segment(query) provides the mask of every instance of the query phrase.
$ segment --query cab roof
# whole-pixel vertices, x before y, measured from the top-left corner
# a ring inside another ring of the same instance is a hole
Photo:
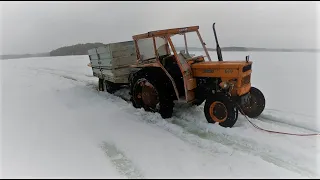
[[[143,39],[153,37],[158,37],[168,35],[174,35],[189,32],[197,31],[199,28],[199,26],[188,26],[190,27],[186,27],[178,28],[168,29],[153,31],[147,32],[149,33],[140,34],[132,36],[133,40]]]

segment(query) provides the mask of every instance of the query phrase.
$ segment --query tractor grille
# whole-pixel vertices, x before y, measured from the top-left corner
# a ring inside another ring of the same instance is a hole
[[[242,71],[245,72],[249,70],[251,70],[252,66],[252,64],[250,64],[248,65],[243,67]]]
[[[241,81],[241,85],[245,85],[250,83],[251,75],[248,75],[244,77]]]

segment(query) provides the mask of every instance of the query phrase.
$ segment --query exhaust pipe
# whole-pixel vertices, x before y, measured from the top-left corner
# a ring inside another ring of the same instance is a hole
[[[216,44],[216,48],[218,59],[219,61],[223,61],[221,49],[219,45],[216,33],[215,27],[215,23],[213,23],[213,26],[212,26],[215,38]]]

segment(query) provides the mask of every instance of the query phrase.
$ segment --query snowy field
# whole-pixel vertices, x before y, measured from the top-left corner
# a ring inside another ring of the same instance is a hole
[[[267,133],[254,128],[239,114],[239,120],[233,128],[225,128],[207,123],[203,113],[203,106],[189,107],[177,104],[172,118],[164,120],[157,114],[146,112],[141,109],[136,109],[128,102],[117,96],[97,91],[97,78],[93,77],[91,68],[87,67],[89,61],[88,56],[70,56],[66,57],[31,58],[0,61],[1,99],[1,174],[3,178],[163,178],[305,178],[320,177],[320,152],[320,136],[302,137]],[[317,114],[316,94],[318,81],[316,69],[320,68],[316,62],[320,57],[312,53],[223,52],[224,59],[243,60],[248,53],[253,63],[252,84],[262,90],[266,97],[266,109],[261,118],[252,121],[262,128],[293,133],[311,133],[320,132],[319,118]],[[124,89],[115,94],[126,94]],[[211,58],[216,59],[214,51]]]

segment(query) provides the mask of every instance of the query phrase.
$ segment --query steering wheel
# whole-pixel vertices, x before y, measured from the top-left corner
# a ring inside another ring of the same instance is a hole
[[[200,56],[196,56],[188,59],[185,61],[195,60],[196,62],[198,58],[201,57],[206,57],[201,55]]]

